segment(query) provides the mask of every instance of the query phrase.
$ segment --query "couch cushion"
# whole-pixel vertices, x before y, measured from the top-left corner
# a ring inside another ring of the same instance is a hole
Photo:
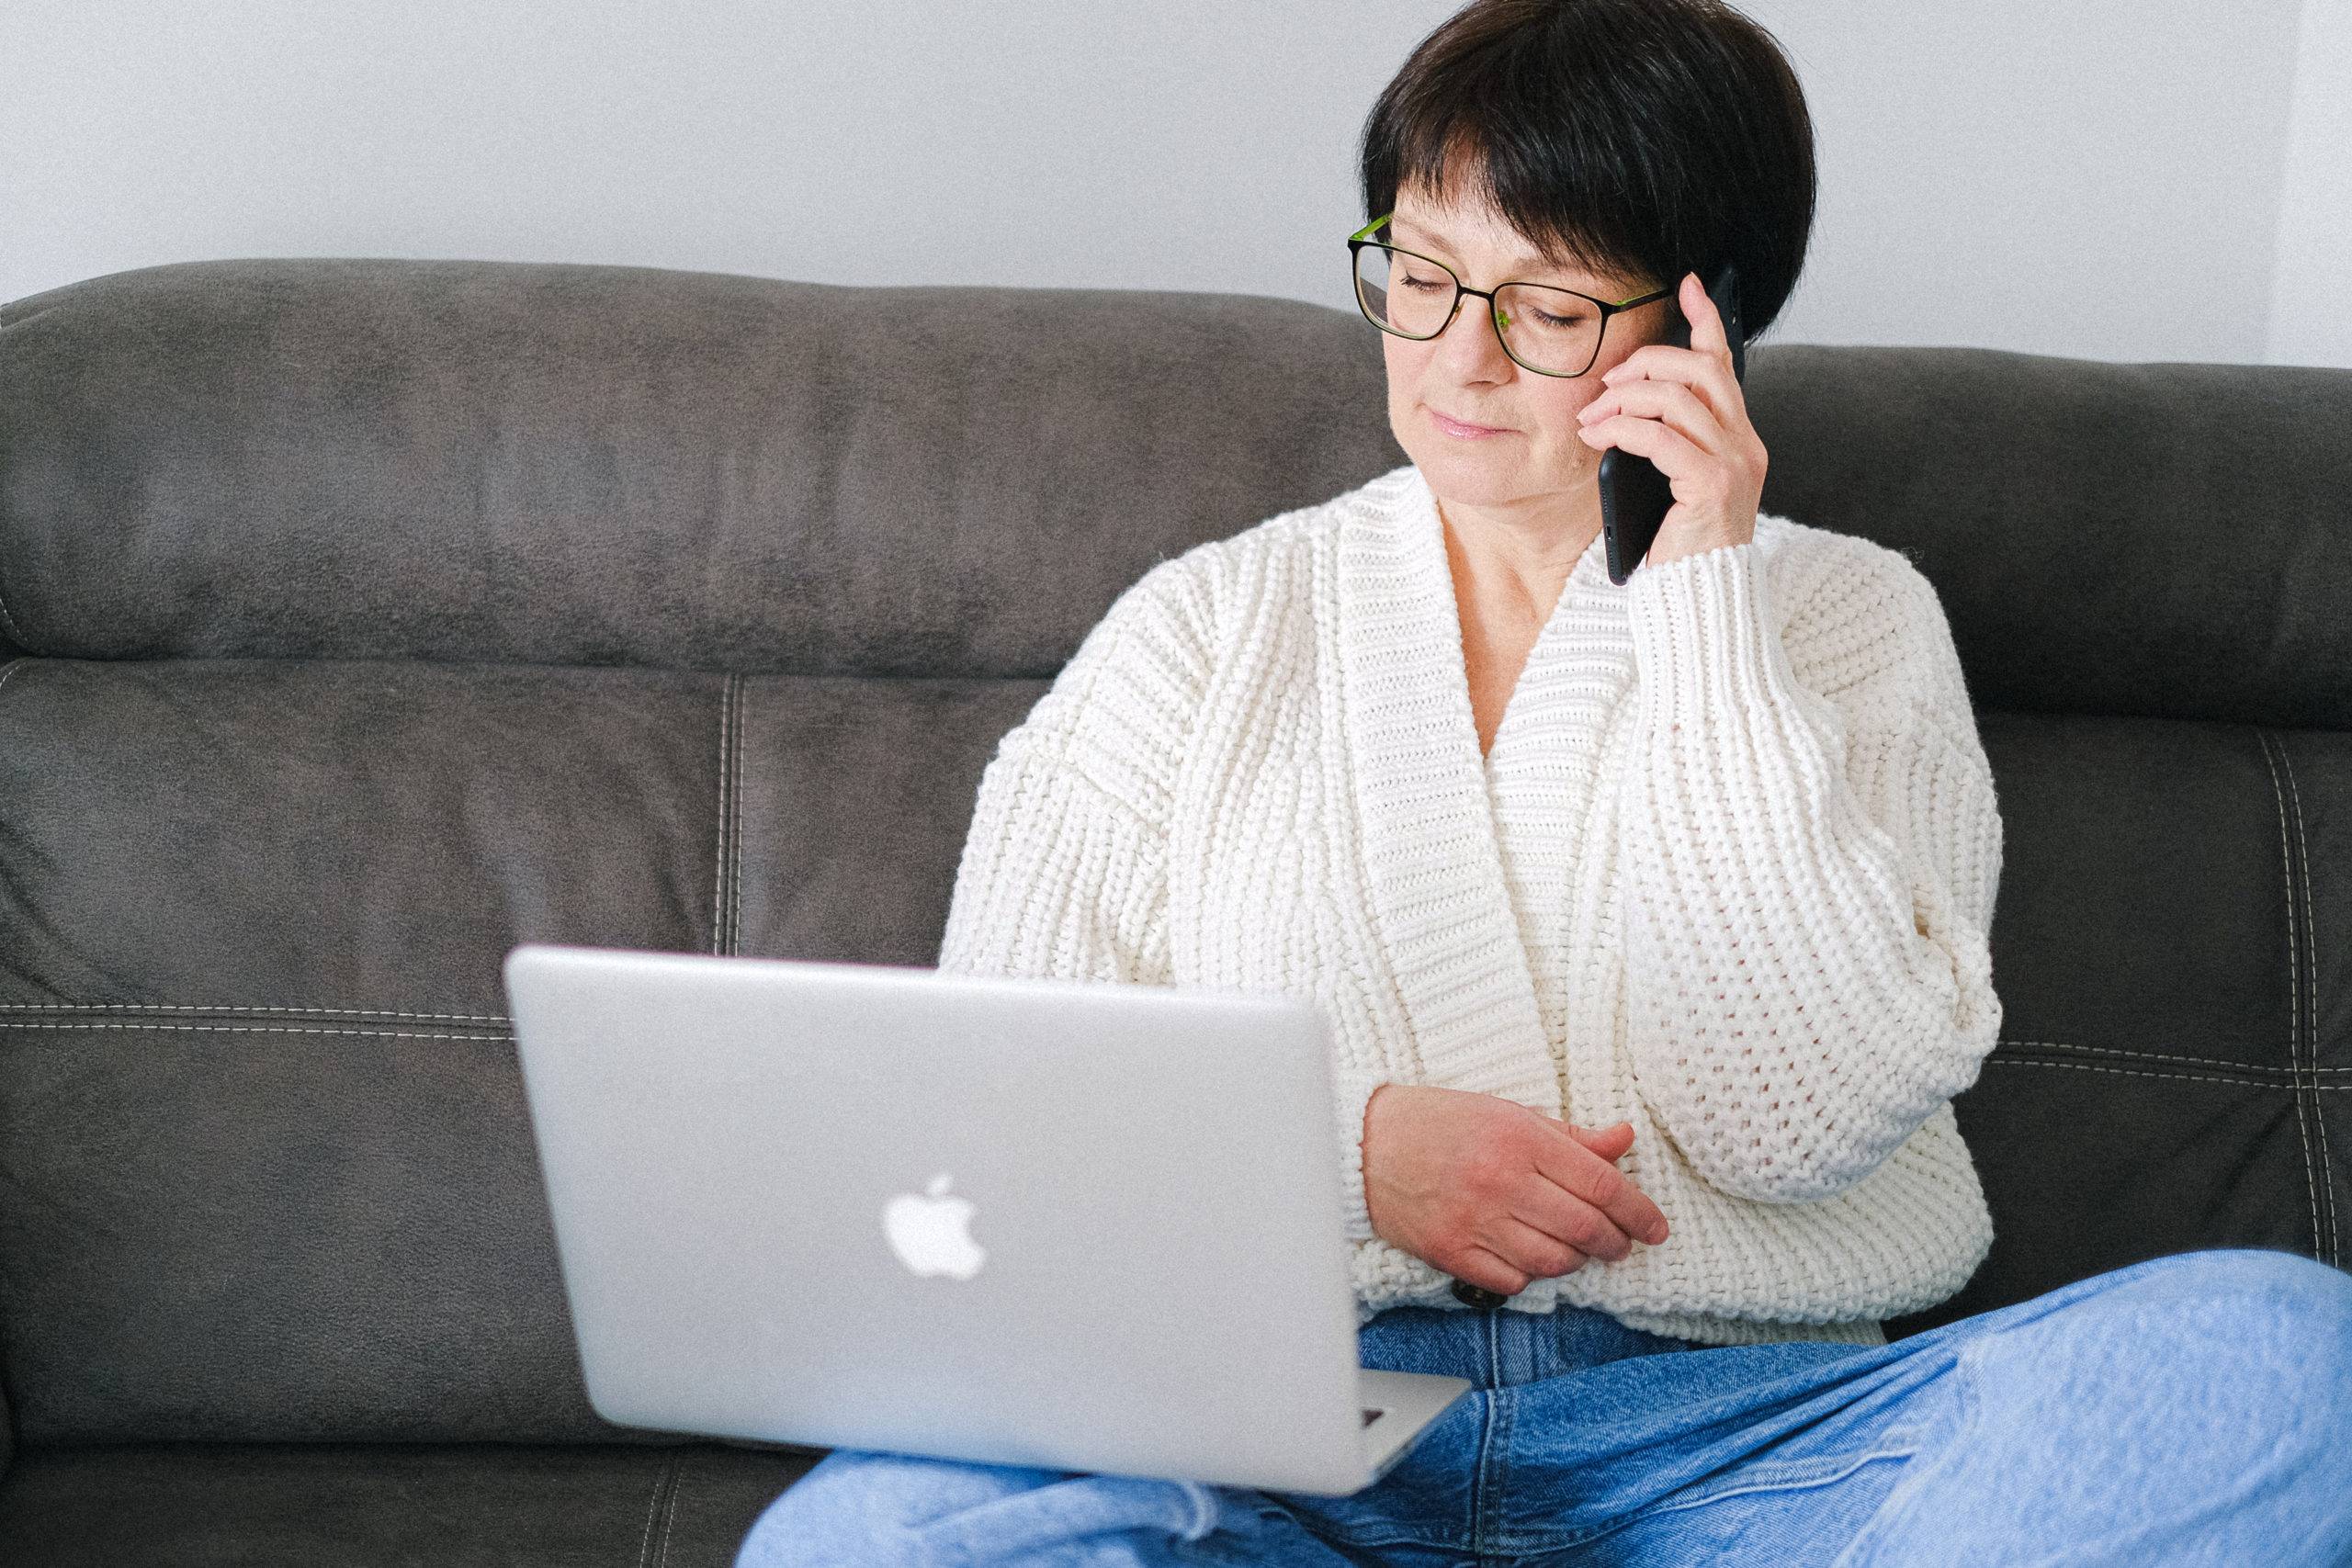
[[[1793,344],[1761,348],[1749,359],[1749,410],[1770,457],[1762,509],[1876,541],[1905,553],[1938,589],[1979,709],[2184,718],[2333,729],[2352,729],[2352,618],[2342,608],[2352,591],[2352,370],[2274,365],[2120,364],[1985,349]]]
[[[2000,793],[2007,865],[1991,939],[2004,1027],[1977,1082],[1953,1103],[1996,1223],[1987,1259],[1955,1297],[1885,1325],[1892,1339],[2026,1299],[2074,1280],[2156,1257],[2214,1247],[2264,1247],[2352,1267],[2352,735],[2247,726],[1992,712],[1978,722]]]
[[[324,259],[187,262],[94,278],[0,307],[0,633],[37,653],[71,658],[336,657],[614,663],[815,674],[1050,676],[1119,592],[1161,557],[1349,489],[1406,460],[1386,430],[1380,335],[1356,316],[1303,302],[1247,296],[977,288],[860,288],[699,272],[561,264]]]
[[[705,272],[570,264],[327,258],[192,261],[97,276],[0,306],[0,641],[54,657],[299,656],[631,663],[764,673],[1050,676],[1121,589],[1162,557],[1346,490],[1406,460],[1388,430],[1380,336],[1351,311],[1258,296],[988,288],[851,288]],[[2352,482],[2352,373],[2325,367],[2103,362],[1983,349],[1767,343],[1748,356],[1747,405],[1771,456],[1764,509],[1904,549],[1938,586],[1980,706],[2352,728],[2351,533],[2340,522]]]
[[[28,1445],[151,1439],[565,1441],[619,1435],[587,1406],[500,978],[501,959],[518,940],[930,964],[985,758],[1042,683],[727,677],[686,671],[361,661],[29,660],[0,693],[0,1317],[6,1379]]]
[[[27,1451],[0,1484],[0,1562],[66,1568],[374,1568],[420,1563],[438,1568],[727,1568],[757,1516],[828,1450],[695,1443],[654,1450],[594,1447],[450,1446],[156,1445]]]

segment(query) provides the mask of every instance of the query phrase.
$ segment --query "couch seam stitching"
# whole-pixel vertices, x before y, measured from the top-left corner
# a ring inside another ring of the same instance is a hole
[[[49,1022],[0,1021],[0,1032],[32,1030],[121,1031],[304,1034],[407,1039],[457,1040],[487,1043],[512,1038],[512,1032],[452,1032],[383,1031],[349,1028],[254,1025],[219,1025],[126,1022]]]
[[[2294,827],[2294,840],[2302,892],[2305,959],[2302,968],[2306,1040],[2305,1066],[2314,1095],[2319,1089],[2319,1047],[2316,973],[2317,935],[2307,848],[2308,838],[2300,807],[2300,791],[2284,739],[2278,740],[2278,761],[2285,776]],[[2324,1116],[2315,1098],[2312,1109],[2320,1151],[2320,1190],[2324,1198],[2327,1216],[2328,1258],[2332,1266],[2341,1266],[2343,1252],[2340,1213],[2337,1204]]]
[[[640,1545],[639,1568],[648,1568],[651,1561],[653,1524],[660,1511],[665,1490],[676,1463],[676,1455],[666,1456],[662,1468],[656,1475],[650,1495]]]
[[[28,647],[30,640],[14,620],[7,608],[4,595],[0,595],[0,624],[6,626],[13,640]]]
[[[2042,1062],[2015,1058],[1987,1057],[1985,1066],[2036,1067],[2111,1073],[2120,1075],[2255,1088],[2300,1095],[2308,1088],[2312,1092],[2352,1092],[2352,1084],[2303,1085],[2300,1082],[2287,1085],[2213,1074],[2165,1073],[2068,1062]]]
[[[729,837],[729,881],[731,908],[729,923],[729,954],[739,954],[741,950],[741,929],[742,805],[741,773],[743,751],[743,715],[746,700],[746,683],[739,674],[735,679],[736,734],[732,764],[733,779],[729,791],[733,819]]]
[[[662,1568],[669,1561],[668,1548],[678,1510],[678,1499],[683,1488],[685,1454],[673,1455],[672,1463],[673,1473],[670,1492],[663,1510],[662,1528],[654,1560],[654,1568]]]
[[[0,1011],[152,1010],[210,1012],[281,1013],[388,1018],[444,1021],[511,1022],[511,1015],[474,1015],[410,1012],[379,1009],[340,1009],[281,1006],[217,1004],[51,1003],[0,1003]]]
[[[2068,1043],[2004,1039],[1996,1042],[1996,1045],[2020,1048],[2100,1053],[2130,1061],[2185,1063],[2220,1066],[2245,1072],[2293,1073],[2293,1069],[2266,1066],[2262,1064],[2145,1052],[2121,1047],[2086,1045]],[[2316,1068],[2318,1072],[2352,1074],[2352,1067]]]
[[[20,1002],[0,1004],[0,1012],[140,1011],[212,1012],[307,1015],[399,1019],[438,1021],[512,1022],[511,1015],[423,1012],[380,1008],[349,1009],[266,1004]],[[2290,1070],[2228,1060],[2142,1052],[2121,1047],[2084,1045],[2072,1043],[2004,1039],[1996,1043],[2009,1047],[2104,1053],[2126,1061],[2185,1063],[2221,1066],[2243,1072],[2283,1072]],[[2317,1073],[2352,1075],[2352,1066],[2316,1068]],[[1993,1056],[1987,1062],[2001,1066],[2004,1059]]]
[[[153,1022],[20,1021],[0,1019],[0,1032],[30,1030],[124,1031],[300,1034],[391,1038],[461,1040],[481,1043],[512,1038],[512,1030],[456,1032],[372,1030],[347,1027]],[[2297,1092],[2306,1086],[2314,1093],[2352,1092],[2352,1083],[2291,1086],[2211,1074],[2157,1073],[2086,1064],[1996,1058],[1987,1057],[1986,1066],[2051,1068],[2098,1072]],[[46,1010],[80,1010],[84,1004],[73,1008]]]
[[[2288,977],[2290,1008],[2290,1064],[2293,1076],[2298,1125],[2305,1158],[2312,1255],[2316,1258],[2322,1251],[2316,1167],[2312,1157],[2311,1134],[2301,1089],[2300,1045],[2303,1031],[2300,976],[2302,962],[2294,895],[2293,862],[2290,847],[2287,805],[2273,751],[2273,738],[2268,730],[2257,727],[2255,732],[2273,782],[2274,800],[2278,815],[2288,940]],[[2312,1088],[2315,1095],[2318,1087],[2315,1074]]]
[[[715,829],[715,851],[712,954],[724,953],[725,893],[727,853],[729,731],[734,676],[729,674],[722,678],[718,706],[718,809]]]

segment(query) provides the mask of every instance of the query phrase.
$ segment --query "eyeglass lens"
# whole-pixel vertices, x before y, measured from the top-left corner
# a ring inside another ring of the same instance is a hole
[[[1602,333],[1603,313],[1590,301],[1566,290],[1514,282],[1498,289],[1494,307],[1502,341],[1513,358],[1532,369],[1556,375],[1580,375],[1595,359]],[[1376,325],[1403,336],[1426,339],[1443,330],[1456,298],[1456,284],[1450,272],[1422,258],[1376,244],[1364,244],[1356,251],[1355,288],[1364,313]]]

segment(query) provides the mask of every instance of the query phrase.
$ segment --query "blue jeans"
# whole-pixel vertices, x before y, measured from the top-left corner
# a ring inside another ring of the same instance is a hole
[[[1596,1310],[1566,1306],[1552,1314],[1395,1307],[1360,1329],[1363,1365],[1462,1376],[1475,1383],[1373,1487],[1342,1498],[835,1449],[767,1507],[740,1547],[735,1568],[899,1564],[1124,1568],[1140,1564],[1393,1564],[1399,1568],[1662,1568],[1668,1564],[2129,1565],[2352,1566],[2352,1274],[2285,1251],[2232,1247],[2173,1255],[2108,1272],[1875,1348],[1819,1340],[1716,1348],[1637,1331]]]

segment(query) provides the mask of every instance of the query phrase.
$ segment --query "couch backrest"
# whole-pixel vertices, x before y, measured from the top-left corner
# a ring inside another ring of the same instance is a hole
[[[1116,594],[1157,560],[1394,468],[1377,334],[1343,311],[1253,297],[987,288],[852,288],[639,267],[300,259],[181,264],[92,279],[0,307],[0,1374],[27,1443],[162,1438],[612,1439],[582,1391],[498,974],[519,941],[930,964],[981,767]],[[2002,1238],[1977,1278],[1917,1327],[2141,1258],[2202,1245],[2278,1245],[2341,1263],[2352,1179],[2352,371],[2100,364],[1981,351],[1764,345],[1750,357],[1749,401],[1772,457],[1765,509],[1905,548],[1943,594],[2001,789],[2008,847],[1994,954],[2010,1035],[1959,1108]]]

